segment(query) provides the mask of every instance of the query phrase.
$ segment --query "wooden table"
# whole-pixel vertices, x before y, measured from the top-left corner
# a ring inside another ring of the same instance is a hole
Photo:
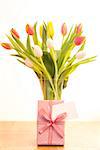
[[[0,122],[0,150],[100,150],[100,122],[67,122],[66,124],[66,128],[65,145],[63,148],[62,146],[60,147],[52,146],[54,147],[48,146],[43,146],[37,147],[36,142],[36,123],[34,122]]]

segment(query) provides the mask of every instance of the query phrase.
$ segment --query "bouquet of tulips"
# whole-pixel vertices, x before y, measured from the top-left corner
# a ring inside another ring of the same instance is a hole
[[[85,36],[82,35],[83,31],[82,26],[81,24],[73,26],[70,29],[68,33],[66,23],[63,23],[61,27],[61,33],[62,43],[61,47],[57,50],[56,51],[53,43],[54,31],[53,23],[51,21],[47,23],[45,21],[40,27],[40,39],[37,30],[37,22],[32,26],[28,24],[26,26],[26,31],[27,35],[26,44],[22,42],[18,33],[14,28],[11,29],[10,34],[11,35],[7,35],[8,40],[9,39],[10,43],[1,43],[2,47],[3,47],[8,50],[15,50],[15,53],[14,53],[10,55],[16,57],[19,62],[25,65],[30,68],[35,72],[37,76],[40,81],[40,84],[42,88],[43,94],[45,100],[52,100],[56,99],[57,100],[61,99],[62,90],[67,86],[68,79],[72,72],[76,70],[76,68],[82,64],[85,64],[91,62],[95,60],[96,56],[91,57],[87,58],[83,58],[85,57],[84,45],[85,47],[86,40]],[[77,46],[77,52],[76,50],[75,52],[76,48]]]

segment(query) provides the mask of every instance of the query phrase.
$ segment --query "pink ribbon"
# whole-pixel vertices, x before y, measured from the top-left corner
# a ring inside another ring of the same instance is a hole
[[[57,125],[62,124],[64,124],[64,121],[62,121],[66,118],[67,114],[66,112],[62,113],[56,117],[57,118],[53,121],[51,117],[51,113],[50,111],[50,116],[46,113],[44,109],[42,109],[38,112],[40,113],[43,120],[45,120],[44,123],[44,127],[42,127],[39,131],[40,135],[41,134],[46,130],[49,128],[49,137],[48,144],[51,144],[52,142],[52,130],[54,129],[58,135],[62,138],[64,137],[64,133],[62,129]]]

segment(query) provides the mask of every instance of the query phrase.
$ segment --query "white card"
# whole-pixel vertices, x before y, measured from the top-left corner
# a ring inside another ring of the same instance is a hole
[[[58,103],[60,104],[53,105],[52,108],[52,120],[55,120],[58,115],[65,112],[65,108],[64,103]]]
[[[60,103],[52,106],[52,119],[55,120],[58,115],[65,112],[67,113],[67,117],[65,118],[70,119],[74,119],[78,117],[77,111],[76,110],[75,103],[73,102],[66,102],[68,103],[63,102],[65,103]]]

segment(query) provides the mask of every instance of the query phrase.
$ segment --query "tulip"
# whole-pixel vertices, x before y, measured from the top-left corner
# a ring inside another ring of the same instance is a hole
[[[33,66],[33,65],[32,61],[28,58],[26,58],[25,61],[25,65],[30,68],[34,67]]]
[[[49,38],[53,38],[54,34],[53,22],[52,24],[51,20],[49,23],[48,21],[47,28],[47,35]]]
[[[47,47],[50,49],[54,48],[53,47],[53,41],[50,37],[48,40],[47,38]]]
[[[86,53],[83,51],[81,51],[77,53],[76,56],[77,59],[81,59],[85,57]]]
[[[41,48],[37,45],[34,45],[34,55],[39,58],[40,57],[42,57],[43,53]]]
[[[33,27],[31,27],[28,23],[26,26],[26,31],[28,35],[34,35],[34,31]]]
[[[76,28],[76,33],[78,34],[82,32],[82,24],[79,24]]]
[[[76,37],[74,40],[74,44],[77,46],[81,45],[84,41],[85,39],[85,37],[81,36],[80,37]]]
[[[43,26],[42,24],[40,27],[40,37],[42,38]]]
[[[66,23],[63,23],[61,28],[61,32],[64,37],[67,33],[67,28]]]
[[[20,37],[17,31],[13,28],[12,28],[10,32],[11,32],[12,36],[14,36],[14,37],[19,39]]]
[[[1,43],[1,46],[6,49],[9,50],[11,50],[13,47],[12,48],[11,44],[7,43]]]

